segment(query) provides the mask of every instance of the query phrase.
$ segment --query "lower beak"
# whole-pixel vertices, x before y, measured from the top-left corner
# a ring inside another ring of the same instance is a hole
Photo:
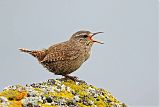
[[[89,39],[93,42],[95,42],[100,44],[104,44],[104,43],[99,41],[93,40],[93,36],[94,36],[100,33],[104,33],[102,32],[97,32],[95,33],[91,33],[91,36],[90,34]]]

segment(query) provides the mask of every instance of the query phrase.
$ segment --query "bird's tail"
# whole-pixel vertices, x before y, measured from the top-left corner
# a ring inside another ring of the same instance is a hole
[[[46,55],[46,50],[30,50],[22,48],[19,48],[20,51],[26,53],[27,53],[35,57],[40,61],[43,60],[43,59]]]
[[[31,54],[32,52],[32,51],[27,49],[21,48],[18,49],[22,52],[23,52]]]

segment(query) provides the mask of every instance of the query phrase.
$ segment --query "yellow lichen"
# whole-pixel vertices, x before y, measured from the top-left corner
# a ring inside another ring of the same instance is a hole
[[[4,90],[4,91],[0,93],[0,96],[6,97],[8,100],[13,100],[17,101],[22,99],[27,96],[27,92],[25,90],[20,92],[16,90]]]
[[[51,105],[41,104],[40,107],[58,107],[54,105]]]
[[[34,88],[34,90],[40,92],[44,92],[39,88]]]
[[[89,107],[91,106],[87,106],[82,103],[78,103],[78,106],[81,107]]]
[[[76,83],[72,81],[69,81],[62,83],[67,86],[76,91],[83,90],[85,86],[86,85],[81,84],[83,85],[76,85]]]
[[[66,91],[62,91],[60,92],[56,92],[58,93],[53,92],[55,93],[51,92],[50,91],[49,95],[59,97],[71,99],[74,97],[72,93]]]
[[[22,105],[21,101],[10,101],[8,107],[22,107]]]
[[[63,83],[64,85],[69,87],[81,96],[83,96],[88,95],[85,90],[86,89],[89,87],[85,84],[77,85],[76,84],[76,83],[72,81],[68,81]]]
[[[105,102],[100,99],[99,101],[95,101],[95,105],[99,107],[106,107],[106,104],[104,103]]]

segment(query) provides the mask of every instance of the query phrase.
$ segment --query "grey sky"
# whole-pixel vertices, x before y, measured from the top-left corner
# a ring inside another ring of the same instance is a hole
[[[154,0],[81,0],[77,1],[73,0],[0,0],[0,47],[1,51],[0,56],[0,90],[9,85],[22,84],[29,84],[35,82],[39,82],[51,78],[56,78],[60,77],[48,72],[32,57],[26,54],[21,53],[16,49],[20,48],[39,49],[46,48],[53,44],[67,40],[71,34],[79,30],[85,29],[93,32],[102,31],[106,33],[98,35],[95,38],[104,42],[104,45],[95,44],[92,50],[92,54],[89,60],[79,69],[71,75],[75,75],[89,83],[98,87],[103,88],[108,90],[121,101],[132,106],[158,106],[158,1]]]

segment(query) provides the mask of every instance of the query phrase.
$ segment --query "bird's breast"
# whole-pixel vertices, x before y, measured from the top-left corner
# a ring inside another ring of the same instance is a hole
[[[90,47],[86,47],[85,50],[85,62],[90,56],[91,52],[91,48]]]

